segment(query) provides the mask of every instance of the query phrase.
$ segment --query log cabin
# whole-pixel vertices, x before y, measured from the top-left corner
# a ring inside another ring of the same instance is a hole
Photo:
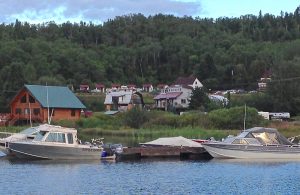
[[[10,103],[11,113],[11,117],[9,125],[13,125],[17,122],[24,121],[31,121],[35,122],[44,123],[52,121],[65,120],[76,120],[80,118],[81,114],[81,110],[86,108],[78,98],[72,92],[68,87],[54,86],[30,85],[25,85],[17,94]]]

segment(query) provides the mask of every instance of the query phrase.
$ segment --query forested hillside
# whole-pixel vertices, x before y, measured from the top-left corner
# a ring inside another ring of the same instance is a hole
[[[282,13],[280,17],[268,14],[247,15],[236,18],[219,18],[215,20],[206,18],[178,17],[170,15],[158,15],[146,17],[140,14],[136,14],[117,17],[100,25],[82,22],[78,24],[67,23],[59,24],[52,22],[35,25],[18,21],[12,24],[0,24],[0,67],[1,107],[6,106],[7,102],[24,83],[33,84],[72,84],[76,87],[81,83],[89,83],[102,82],[106,84],[115,83],[134,83],[139,85],[146,82],[156,83],[171,83],[179,76],[196,75],[208,89],[222,89],[235,88],[256,89],[257,81],[266,70],[271,70],[273,78],[277,84],[272,86],[273,91],[287,89],[294,92],[290,96],[295,101],[300,101],[296,97],[300,97],[298,90],[300,71],[300,11],[298,7],[294,13]],[[281,98],[287,94],[282,91]]]

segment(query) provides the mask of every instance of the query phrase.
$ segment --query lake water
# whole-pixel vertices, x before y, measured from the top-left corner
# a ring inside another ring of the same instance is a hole
[[[2,157],[0,160],[0,190],[1,194],[300,194],[300,161],[261,161],[227,160],[191,161],[169,160],[148,160],[120,162],[78,161],[12,161]]]

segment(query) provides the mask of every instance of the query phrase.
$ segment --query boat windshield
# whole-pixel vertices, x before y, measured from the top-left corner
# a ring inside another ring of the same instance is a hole
[[[47,132],[48,131],[41,131],[39,132],[38,132],[34,139],[34,141],[41,141]]]
[[[263,132],[261,133],[252,133],[255,138],[263,144],[276,144],[276,145],[280,144],[279,139],[278,141],[276,133]]]
[[[235,139],[232,143],[233,144],[237,144],[250,145],[248,144],[253,145],[261,145],[261,143],[257,140],[254,138],[248,138],[240,139],[239,138]]]
[[[20,132],[20,134],[30,135],[34,135],[32,134],[36,133],[37,129],[35,127],[32,127],[28,128]]]

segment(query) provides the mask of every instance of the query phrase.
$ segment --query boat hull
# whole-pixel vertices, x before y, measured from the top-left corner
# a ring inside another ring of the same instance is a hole
[[[102,157],[103,148],[93,147],[88,147],[83,145],[82,147],[78,146],[74,146],[72,147],[59,145],[61,146],[53,145],[39,144],[35,144],[24,142],[11,142],[13,143],[9,143],[9,148],[14,155],[19,158],[26,159],[43,159],[60,160],[64,160],[83,159],[90,160],[111,159],[107,157]]]
[[[278,146],[273,146],[245,145],[223,144],[209,143],[205,143],[207,144],[203,144],[203,146],[209,153],[209,154],[215,158],[228,158],[249,159],[300,159],[300,147]]]

